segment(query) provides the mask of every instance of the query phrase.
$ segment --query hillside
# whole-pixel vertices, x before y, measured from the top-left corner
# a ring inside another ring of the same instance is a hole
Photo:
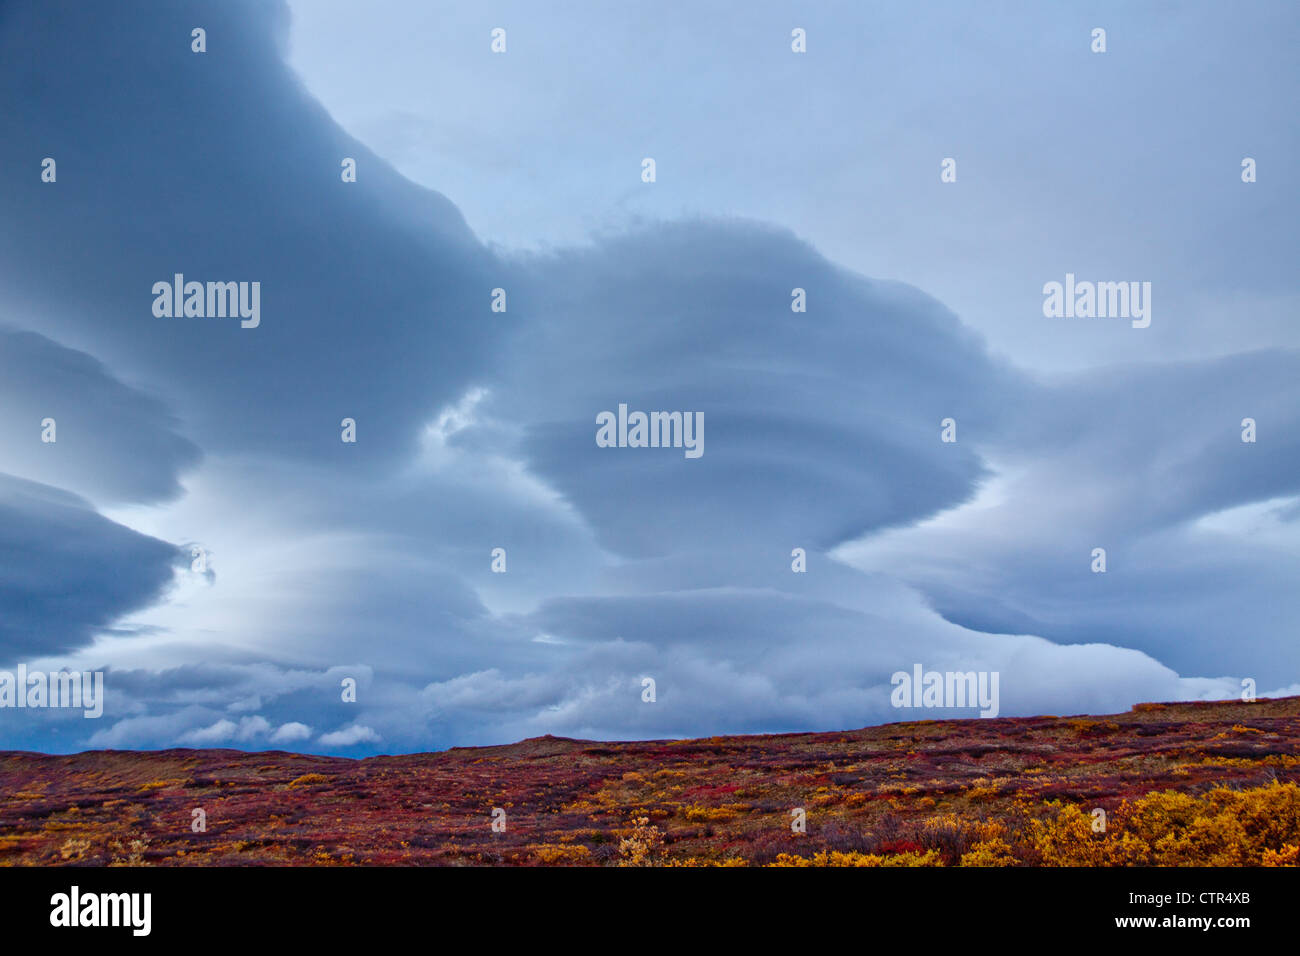
[[[0,753],[0,864],[390,864],[847,863],[878,865],[1137,863],[1295,864],[1300,831],[1300,697],[1244,702],[1145,704],[1119,715],[907,722],[850,731],[605,744],[544,736],[504,746],[362,759],[227,750],[97,751],[65,756]],[[791,832],[794,808],[804,809],[806,833]],[[494,807],[505,811],[504,833],[491,829]],[[192,832],[196,809],[203,812],[206,831]],[[1106,813],[1106,832],[1097,832],[1098,807]]]

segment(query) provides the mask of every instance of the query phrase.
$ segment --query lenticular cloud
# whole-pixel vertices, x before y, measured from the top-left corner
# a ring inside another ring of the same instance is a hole
[[[0,18],[0,104],[10,128],[0,145],[0,306],[0,399],[0,664],[104,673],[103,718],[84,728],[57,715],[7,727],[5,745],[49,749],[195,744],[361,753],[505,741],[538,734],[625,738],[850,727],[911,717],[894,700],[898,674],[974,675],[977,700],[904,694],[946,716],[1117,711],[1141,700],[1237,696],[1245,678],[1266,690],[1300,680],[1300,659],[1285,624],[1295,616],[1298,354],[1281,349],[1048,378],[994,353],[962,317],[916,287],[859,276],[780,225],[712,216],[645,220],[578,246],[522,254],[482,243],[450,198],[412,183],[335,122],[284,63],[289,18],[282,5],[235,2],[179,8],[140,4],[64,9],[13,3]],[[1141,285],[1126,314],[1140,335],[1153,298]],[[185,40],[200,13],[209,39],[200,55]],[[1258,443],[1239,440],[1242,418],[1260,421]],[[57,180],[41,181],[40,159],[57,158]],[[1089,570],[1096,548],[1107,552],[1106,574]]]

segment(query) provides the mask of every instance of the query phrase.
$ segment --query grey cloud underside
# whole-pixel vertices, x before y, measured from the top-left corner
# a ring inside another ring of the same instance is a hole
[[[908,288],[847,275],[789,234],[748,222],[690,222],[661,225],[578,251],[528,263],[518,298],[530,319],[511,342],[493,407],[508,419],[529,421],[522,446],[533,468],[591,518],[606,547],[642,557],[679,549],[718,546],[823,549],[870,530],[911,521],[964,500],[984,470],[969,446],[938,443],[939,421],[955,415],[970,428],[997,432],[1004,407],[1019,403],[1027,388],[1020,374],[990,359],[979,340],[936,302]],[[621,402],[630,410],[703,412],[705,455],[686,462],[681,449],[617,450],[595,446],[594,410],[616,411]],[[789,306],[793,288],[807,290],[807,313],[794,313]]]
[[[279,4],[246,2],[225,4],[13,5],[4,16],[0,53],[9,75],[0,90],[0,111],[17,134],[0,141],[0,170],[11,185],[0,196],[0,218],[14,225],[0,235],[0,269],[13,298],[58,303],[40,318],[42,331],[159,387],[207,451],[266,449],[325,462],[336,468],[377,464],[407,452],[417,426],[481,372],[490,350],[492,325],[483,321],[490,289],[502,283],[490,259],[446,198],[408,183],[337,127],[297,83],[280,59],[287,16]],[[152,285],[179,273],[198,281],[262,281],[262,326],[246,331],[233,319],[157,319],[150,312]],[[363,421],[377,455],[346,457],[333,437],[345,415]],[[53,188],[28,173],[43,155],[61,161],[59,181]],[[189,48],[189,31],[200,19],[208,32],[209,53],[197,57]],[[353,156],[362,171],[356,184],[341,188],[340,160]],[[57,49],[77,50],[76,69],[49,69]]]
[[[175,431],[179,424],[159,401],[116,380],[101,363],[81,352],[59,346],[40,334],[0,329],[0,498],[0,651],[6,659],[63,652],[86,644],[123,614],[146,607],[163,597],[182,556],[174,545],[132,531],[98,514],[93,503],[160,502],[180,495],[179,475],[199,462],[199,448]],[[44,441],[45,421],[52,421],[51,441]]]
[[[0,326],[0,407],[6,412],[0,420],[0,469],[86,495],[101,503],[170,501],[181,493],[179,475],[202,458],[197,446],[177,432],[180,423],[156,400],[117,381],[101,363],[86,354],[63,347],[36,333],[9,331]],[[53,419],[54,442],[41,441],[42,421]]]
[[[1294,533],[1285,535],[1285,508],[1273,509],[1279,533],[1267,538],[1259,526],[1233,534],[1202,525],[1201,520],[1247,504],[1292,499],[1300,490],[1300,353],[1278,349],[1186,364],[1118,369],[1035,391],[1032,403],[1015,411],[1005,434],[983,444],[987,453],[1010,475],[999,502],[960,521],[900,529],[860,545],[856,566],[888,571],[922,589],[946,618],[980,631],[1038,633],[1061,642],[1107,641],[1143,649],[1183,673],[1245,672],[1290,681],[1300,663],[1300,647],[1279,637],[1279,626],[1300,616],[1300,598],[1291,584],[1300,572]],[[1091,551],[1106,548],[1107,574],[1090,573]],[[1257,442],[1242,442],[1242,421],[1255,419]]]
[[[9,664],[20,658],[66,651],[86,643],[94,634],[125,613],[152,603],[162,597],[181,556],[173,546],[117,525],[94,512],[85,501],[60,490],[0,474],[0,657]]]
[[[654,223],[548,256],[508,257],[480,244],[450,200],[410,184],[335,125],[283,66],[284,8],[252,1],[207,5],[10,5],[0,12],[0,108],[15,132],[0,141],[0,291],[15,332],[0,333],[3,469],[83,496],[8,477],[0,480],[0,649],[10,656],[80,652],[79,660],[111,668],[108,726],[94,729],[93,746],[217,743],[260,747],[313,730],[311,749],[422,748],[551,732],[613,737],[841,727],[901,717],[887,705],[889,674],[912,665],[1004,671],[1005,714],[1117,709],[1143,698],[1231,694],[1234,684],[1179,679],[1253,673],[1264,688],[1297,680],[1300,662],[1287,634],[1296,554],[1246,536],[1206,539],[1195,520],[1238,505],[1300,494],[1297,355],[1265,350],[1208,363],[1133,367],[1048,383],[999,359],[950,311],[918,290],[847,273],[789,232],[740,219]],[[241,531],[217,555],[217,592],[265,550],[256,612],[218,629],[219,602],[200,592],[190,629],[209,636],[132,667],[89,644],[124,615],[163,600],[179,557],[174,546],[113,523],[93,509],[119,503],[166,504],[178,542],[196,525]],[[235,319],[154,318],[150,286],[180,271],[193,280],[261,280],[262,325],[245,331]],[[704,412],[704,454],[595,446],[596,412],[629,409]],[[425,427],[477,387],[482,398],[436,441]],[[47,413],[59,420],[59,444],[42,448],[35,424]],[[339,679],[363,676],[359,704],[340,706]],[[1237,435],[1242,417],[1259,419],[1261,442],[1244,446]],[[1107,546],[1113,571],[1090,575],[1087,554]],[[58,184],[37,181],[43,155],[59,158]],[[639,680],[652,673],[661,701],[642,706]],[[189,52],[189,29],[206,26],[209,53]],[[358,420],[358,445],[338,441],[343,416]],[[358,159],[358,183],[339,182],[341,157]],[[488,553],[507,549],[509,574],[491,574]],[[808,550],[808,574],[790,572],[792,548]],[[508,313],[488,310],[494,287],[508,290]],[[1002,503],[980,505],[979,493],[1003,481]],[[958,420],[957,444],[938,440],[946,417]],[[807,290],[807,313],[790,311],[794,287]],[[51,68],[62,48],[78,52],[68,70]]]

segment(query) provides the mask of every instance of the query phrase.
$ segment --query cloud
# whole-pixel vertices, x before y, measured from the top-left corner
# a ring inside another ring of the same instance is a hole
[[[64,488],[103,503],[167,501],[180,495],[179,474],[199,461],[199,448],[176,432],[177,422],[158,401],[122,384],[99,362],[84,353],[61,346],[39,334],[0,329],[0,406],[6,410],[0,421],[0,443],[5,449],[4,468],[11,474]],[[44,419],[54,421],[54,442],[42,441]]]
[[[190,710],[183,713],[142,715],[117,719],[108,727],[95,730],[86,741],[86,747],[92,749],[142,749],[152,746],[159,747],[174,746],[192,730],[183,730],[201,716],[196,710]]]
[[[435,726],[450,738],[484,743],[545,733],[594,738],[635,739],[697,735],[704,726],[718,733],[761,733],[790,729],[829,730],[918,717],[891,704],[891,675],[920,663],[925,669],[997,672],[1000,676],[1000,714],[1006,716],[1054,712],[1115,712],[1136,701],[1236,696],[1241,686],[1236,680],[1188,681],[1142,652],[1102,643],[1062,647],[1036,636],[980,633],[950,624],[895,584],[860,579],[868,601],[885,612],[876,614],[770,591],[723,589],[631,598],[607,598],[549,603],[532,621],[559,640],[547,670],[494,668],[426,686],[421,697]],[[644,678],[654,679],[657,699],[648,703],[642,696]],[[925,712],[930,717],[972,717],[973,712],[958,710]]]
[[[38,331],[0,332],[0,442],[10,477],[0,477],[0,652],[107,670],[106,730],[31,715],[11,735],[33,746],[295,745],[348,752],[499,742],[539,733],[628,738],[845,727],[915,716],[890,706],[890,674],[913,667],[999,672],[1003,714],[1120,710],[1139,700],[1236,695],[1242,676],[1281,686],[1300,677],[1300,655],[1290,638],[1300,466],[1296,354],[1266,350],[1204,362],[1135,365],[1049,380],[1010,364],[946,306],[915,288],[851,273],[789,230],[734,217],[652,221],[544,255],[507,255],[478,241],[451,200],[406,181],[332,120],[283,64],[288,25],[282,5],[237,0],[192,9],[142,4],[70,10],[12,3],[0,24],[0,106],[12,132],[0,141],[0,289],[7,320]],[[191,279],[261,282],[262,323],[152,316],[152,284],[180,271]],[[619,407],[704,414],[704,452],[597,447],[595,415]],[[215,573],[191,575],[170,541],[201,543]],[[59,443],[42,445],[35,426],[55,405]],[[209,34],[208,54],[188,50],[197,9]],[[59,158],[57,184],[32,174],[44,154]],[[1257,418],[1260,441],[1240,443],[1239,421]],[[1095,546],[1108,550],[1106,576],[1087,568]],[[342,418],[357,420],[357,443],[339,441]],[[357,183],[339,179],[344,156],[358,160]],[[492,289],[507,290],[508,312],[490,311]],[[357,679],[357,702],[340,700],[341,680]],[[944,419],[956,420],[957,442],[939,440]],[[805,290],[807,312],[791,311],[792,290]],[[506,551],[507,572],[492,571],[494,548]],[[642,701],[644,678],[656,681],[656,702]]]
[[[129,530],[97,514],[82,498],[47,486],[0,474],[0,656],[8,658],[64,652],[89,641],[97,630],[108,626],[122,615],[160,599],[166,591],[181,557],[173,545]]]
[[[271,729],[270,723],[259,715],[241,718],[238,723],[223,718],[208,726],[187,732],[179,738],[182,742],[204,747],[232,741],[244,744],[248,744],[267,736]]]
[[[231,721],[223,719],[207,727],[188,732],[180,737],[182,742],[202,747],[207,747],[226,742],[234,738],[238,731],[238,725]]]
[[[0,101],[13,135],[0,142],[0,167],[14,185],[0,196],[0,280],[12,301],[41,302],[41,330],[149,386],[184,418],[191,438],[209,453],[256,450],[364,472],[410,451],[429,414],[461,393],[482,370],[505,325],[489,321],[489,292],[504,280],[494,262],[447,198],[409,183],[331,121],[281,62],[288,16],[282,4],[239,0],[193,8],[136,3],[110,10],[11,5],[0,33],[0,57],[8,75]],[[198,281],[260,281],[262,323],[254,330],[230,320],[154,317],[152,286],[179,273]],[[51,72],[33,46],[56,44],[79,51],[74,71]],[[35,145],[63,164],[54,185],[27,174]],[[363,455],[338,441],[341,418],[357,419]],[[189,35],[197,15],[211,38],[207,54],[191,53]],[[358,161],[357,183],[342,183],[339,164],[347,156]],[[175,135],[176,116],[185,116],[191,135]]]
[[[309,739],[313,731],[308,725],[298,722],[289,722],[283,724],[270,735],[270,742],[274,744],[291,744]]]
[[[1294,533],[1251,506],[1268,504],[1279,516],[1300,491],[1300,352],[1254,352],[1212,361],[1113,370],[1038,389],[1005,434],[986,438],[966,430],[993,472],[977,498],[924,522],[864,538],[839,550],[837,555],[860,569],[889,573],[921,589],[947,618],[980,630],[1033,632],[1065,644],[1104,639],[1143,650],[1182,672],[1211,673],[1228,670],[1254,677],[1300,669],[1300,647],[1278,638],[1277,622],[1300,614],[1300,600],[1286,583],[1300,574],[1300,545]],[[1250,417],[1257,423],[1257,442],[1242,442],[1242,421]],[[1093,548],[1106,549],[1106,573],[1092,573]]]
[[[1023,395],[1022,376],[988,356],[978,338],[934,300],[898,284],[869,281],[839,269],[788,233],[750,222],[691,221],[649,226],[599,244],[526,261],[518,301],[527,318],[508,348],[485,408],[502,419],[526,423],[519,449],[531,469],[564,495],[591,522],[604,546],[627,556],[644,557],[717,543],[824,549],[870,529],[911,521],[967,498],[982,473],[981,461],[964,447],[939,443],[940,421],[957,414],[973,428],[998,428],[1001,408]],[[681,449],[615,450],[596,446],[596,413],[622,404],[631,410],[700,412],[705,422],[705,454],[684,462]],[[793,288],[807,292],[807,313],[791,312]],[[549,386],[558,376],[565,389]]]
[[[355,746],[362,743],[378,743],[382,738],[371,728],[366,726],[354,724],[335,731],[321,735],[318,742],[323,746],[329,748],[346,748]]]

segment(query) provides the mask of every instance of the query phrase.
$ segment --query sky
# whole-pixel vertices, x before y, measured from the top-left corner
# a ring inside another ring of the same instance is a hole
[[[999,673],[1000,715],[1109,713],[1146,701],[1299,693],[1300,411],[1295,100],[1300,14],[1292,4],[689,4],[499,4],[240,0],[95,6],[10,0],[0,6],[0,485],[0,669],[103,671],[104,712],[0,707],[0,747],[46,751],[213,746],[363,755],[505,742],[542,734],[610,740],[833,729],[974,711],[894,707],[892,674],[913,669]],[[597,416],[624,406],[702,418],[702,450],[600,446]],[[1067,278],[1145,287],[1149,321],[1045,315],[1045,286]],[[258,282],[258,318],[159,315],[155,283]]]

